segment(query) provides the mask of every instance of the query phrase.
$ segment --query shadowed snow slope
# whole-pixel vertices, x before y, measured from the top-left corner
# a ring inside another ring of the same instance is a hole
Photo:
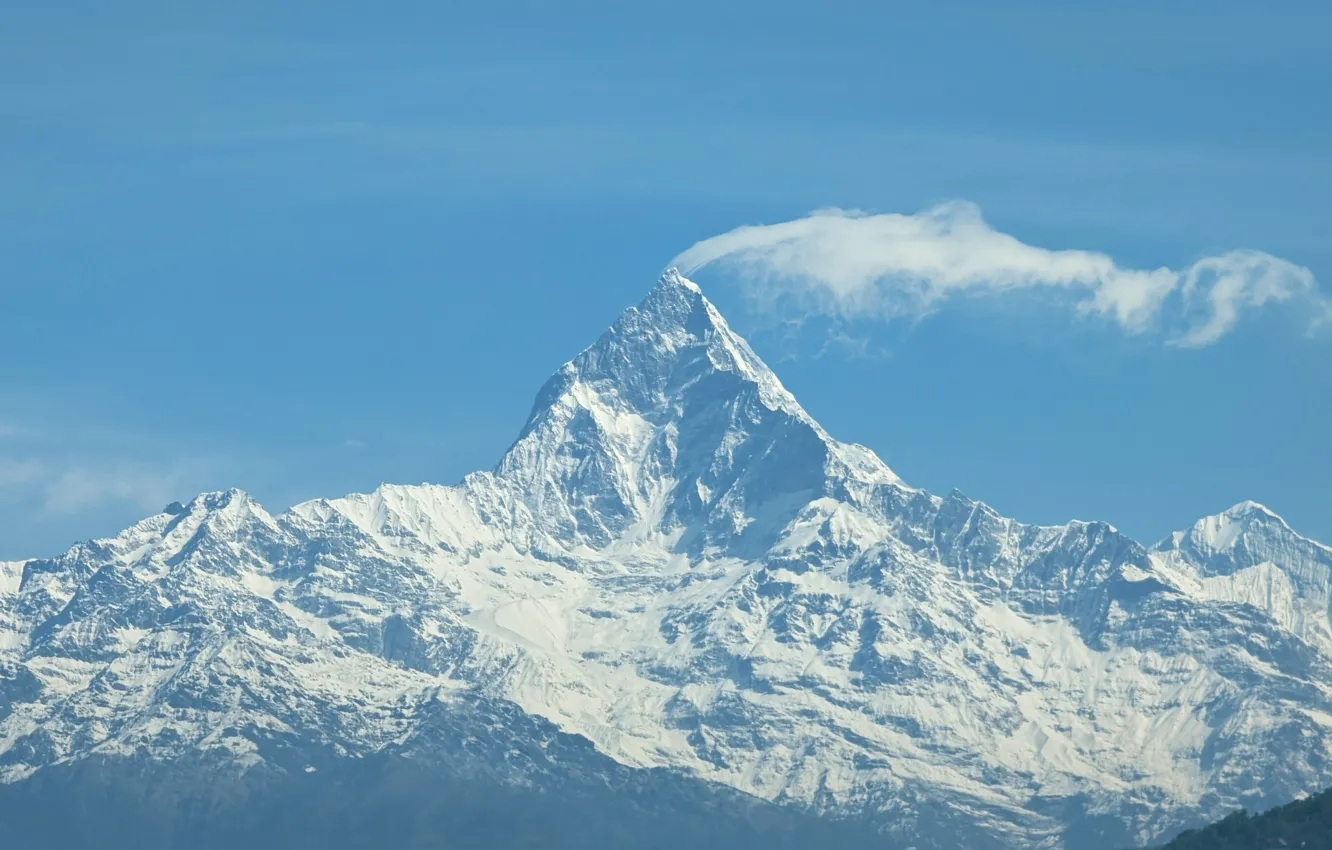
[[[78,545],[58,558],[0,565],[0,778],[24,801],[80,765],[124,765],[201,764],[235,777],[301,775],[303,764],[341,771],[358,759],[403,759],[451,782],[476,777],[513,789],[616,787],[624,775],[663,775],[807,816],[868,825],[919,846],[1113,847],[1149,841],[1240,807],[1263,807],[1332,784],[1332,636],[1328,615],[1332,550],[1299,536],[1266,508],[1247,502],[1147,549],[1104,523],[1025,526],[955,492],[941,498],[904,485],[869,449],[832,440],[690,282],[669,271],[645,299],[547,382],[517,440],[495,467],[453,486],[383,486],[372,494],[309,502],[274,517],[241,491],[205,494],[107,539]]]

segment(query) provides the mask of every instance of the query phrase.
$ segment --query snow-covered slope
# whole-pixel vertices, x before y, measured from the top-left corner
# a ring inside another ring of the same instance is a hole
[[[531,736],[520,716],[589,740],[600,757],[629,769],[663,768],[824,816],[862,818],[922,846],[1112,846],[1148,840],[1238,806],[1281,802],[1332,783],[1332,637],[1328,616],[1332,550],[1300,537],[1270,511],[1247,502],[1147,549],[1104,523],[1025,526],[955,492],[941,498],[907,486],[868,449],[835,441],[803,409],[692,283],[669,271],[646,298],[547,382],[517,440],[493,470],[472,474],[457,486],[383,486],[372,494],[309,502],[274,517],[241,491],[204,494],[107,539],[79,545],[58,558],[0,565],[0,781],[26,783],[47,768],[94,759],[166,760],[201,755],[239,770],[314,762],[314,751],[344,759],[393,751],[452,772],[541,787],[546,744],[513,758],[474,742]],[[442,716],[455,718],[448,744],[420,745]]]

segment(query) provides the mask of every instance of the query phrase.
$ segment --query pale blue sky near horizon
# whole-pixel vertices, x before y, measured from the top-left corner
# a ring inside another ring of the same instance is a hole
[[[1126,267],[1178,267],[1229,249],[1259,249],[1304,267],[1332,294],[1332,55],[1332,4],[1216,2],[756,3],[213,3],[19,4],[0,0],[0,529],[0,559],[53,555],[78,540],[111,534],[172,500],[237,485],[276,510],[303,499],[371,489],[382,481],[448,483],[493,464],[517,433],[540,384],[650,288],[664,264],[695,242],[741,225],[783,222],[828,207],[908,214],[956,198],[978,203],[990,225],[1036,247],[1102,251]],[[1213,345],[1186,350],[1024,297],[971,299],[918,321],[841,321],[759,313],[745,290],[720,267],[697,274],[703,289],[833,435],[870,446],[909,482],[940,493],[956,488],[1026,522],[1105,519],[1146,542],[1246,498],[1265,502],[1305,533],[1332,543],[1332,332],[1307,334],[1289,309],[1255,311]]]

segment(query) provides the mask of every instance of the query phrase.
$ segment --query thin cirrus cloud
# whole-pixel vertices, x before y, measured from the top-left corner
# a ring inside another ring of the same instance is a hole
[[[120,461],[104,463],[57,463],[33,458],[17,459],[0,456],[0,502],[22,501],[39,516],[48,518],[74,515],[109,504],[127,504],[143,510],[159,507],[179,494],[190,478],[197,477],[197,470],[189,467],[176,467],[133,461]]]
[[[676,257],[672,263],[687,274],[708,267],[722,267],[736,274],[756,299],[783,300],[802,312],[841,318],[921,318],[960,298],[1020,292],[1044,293],[1071,305],[1078,314],[1105,317],[1132,334],[1163,333],[1168,344],[1184,347],[1209,346],[1233,329],[1245,312],[1280,302],[1298,303],[1308,311],[1311,329],[1332,320],[1332,303],[1321,295],[1311,270],[1261,251],[1239,250],[1203,258],[1182,269],[1124,269],[1106,254],[1082,250],[1051,250],[1029,245],[988,225],[977,205],[959,200],[913,214],[873,214],[837,209],[819,210],[803,218],[772,225],[746,226],[700,241]]]

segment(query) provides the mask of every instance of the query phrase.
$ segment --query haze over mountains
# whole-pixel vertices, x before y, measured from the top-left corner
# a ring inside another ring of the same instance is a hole
[[[1245,502],[1147,547],[1101,522],[1027,526],[955,491],[941,497],[910,487],[865,447],[838,442],[814,421],[692,283],[672,271],[543,387],[516,441],[495,467],[451,487],[423,484],[304,503],[275,516],[241,491],[202,494],[106,539],[78,545],[56,559],[0,563],[0,820],[30,847],[100,846],[362,846],[382,840],[405,846],[783,846],[845,839],[922,847],[1119,847],[1158,840],[1236,809],[1280,804],[1332,784],[1332,549],[1301,536],[1264,506]]]

